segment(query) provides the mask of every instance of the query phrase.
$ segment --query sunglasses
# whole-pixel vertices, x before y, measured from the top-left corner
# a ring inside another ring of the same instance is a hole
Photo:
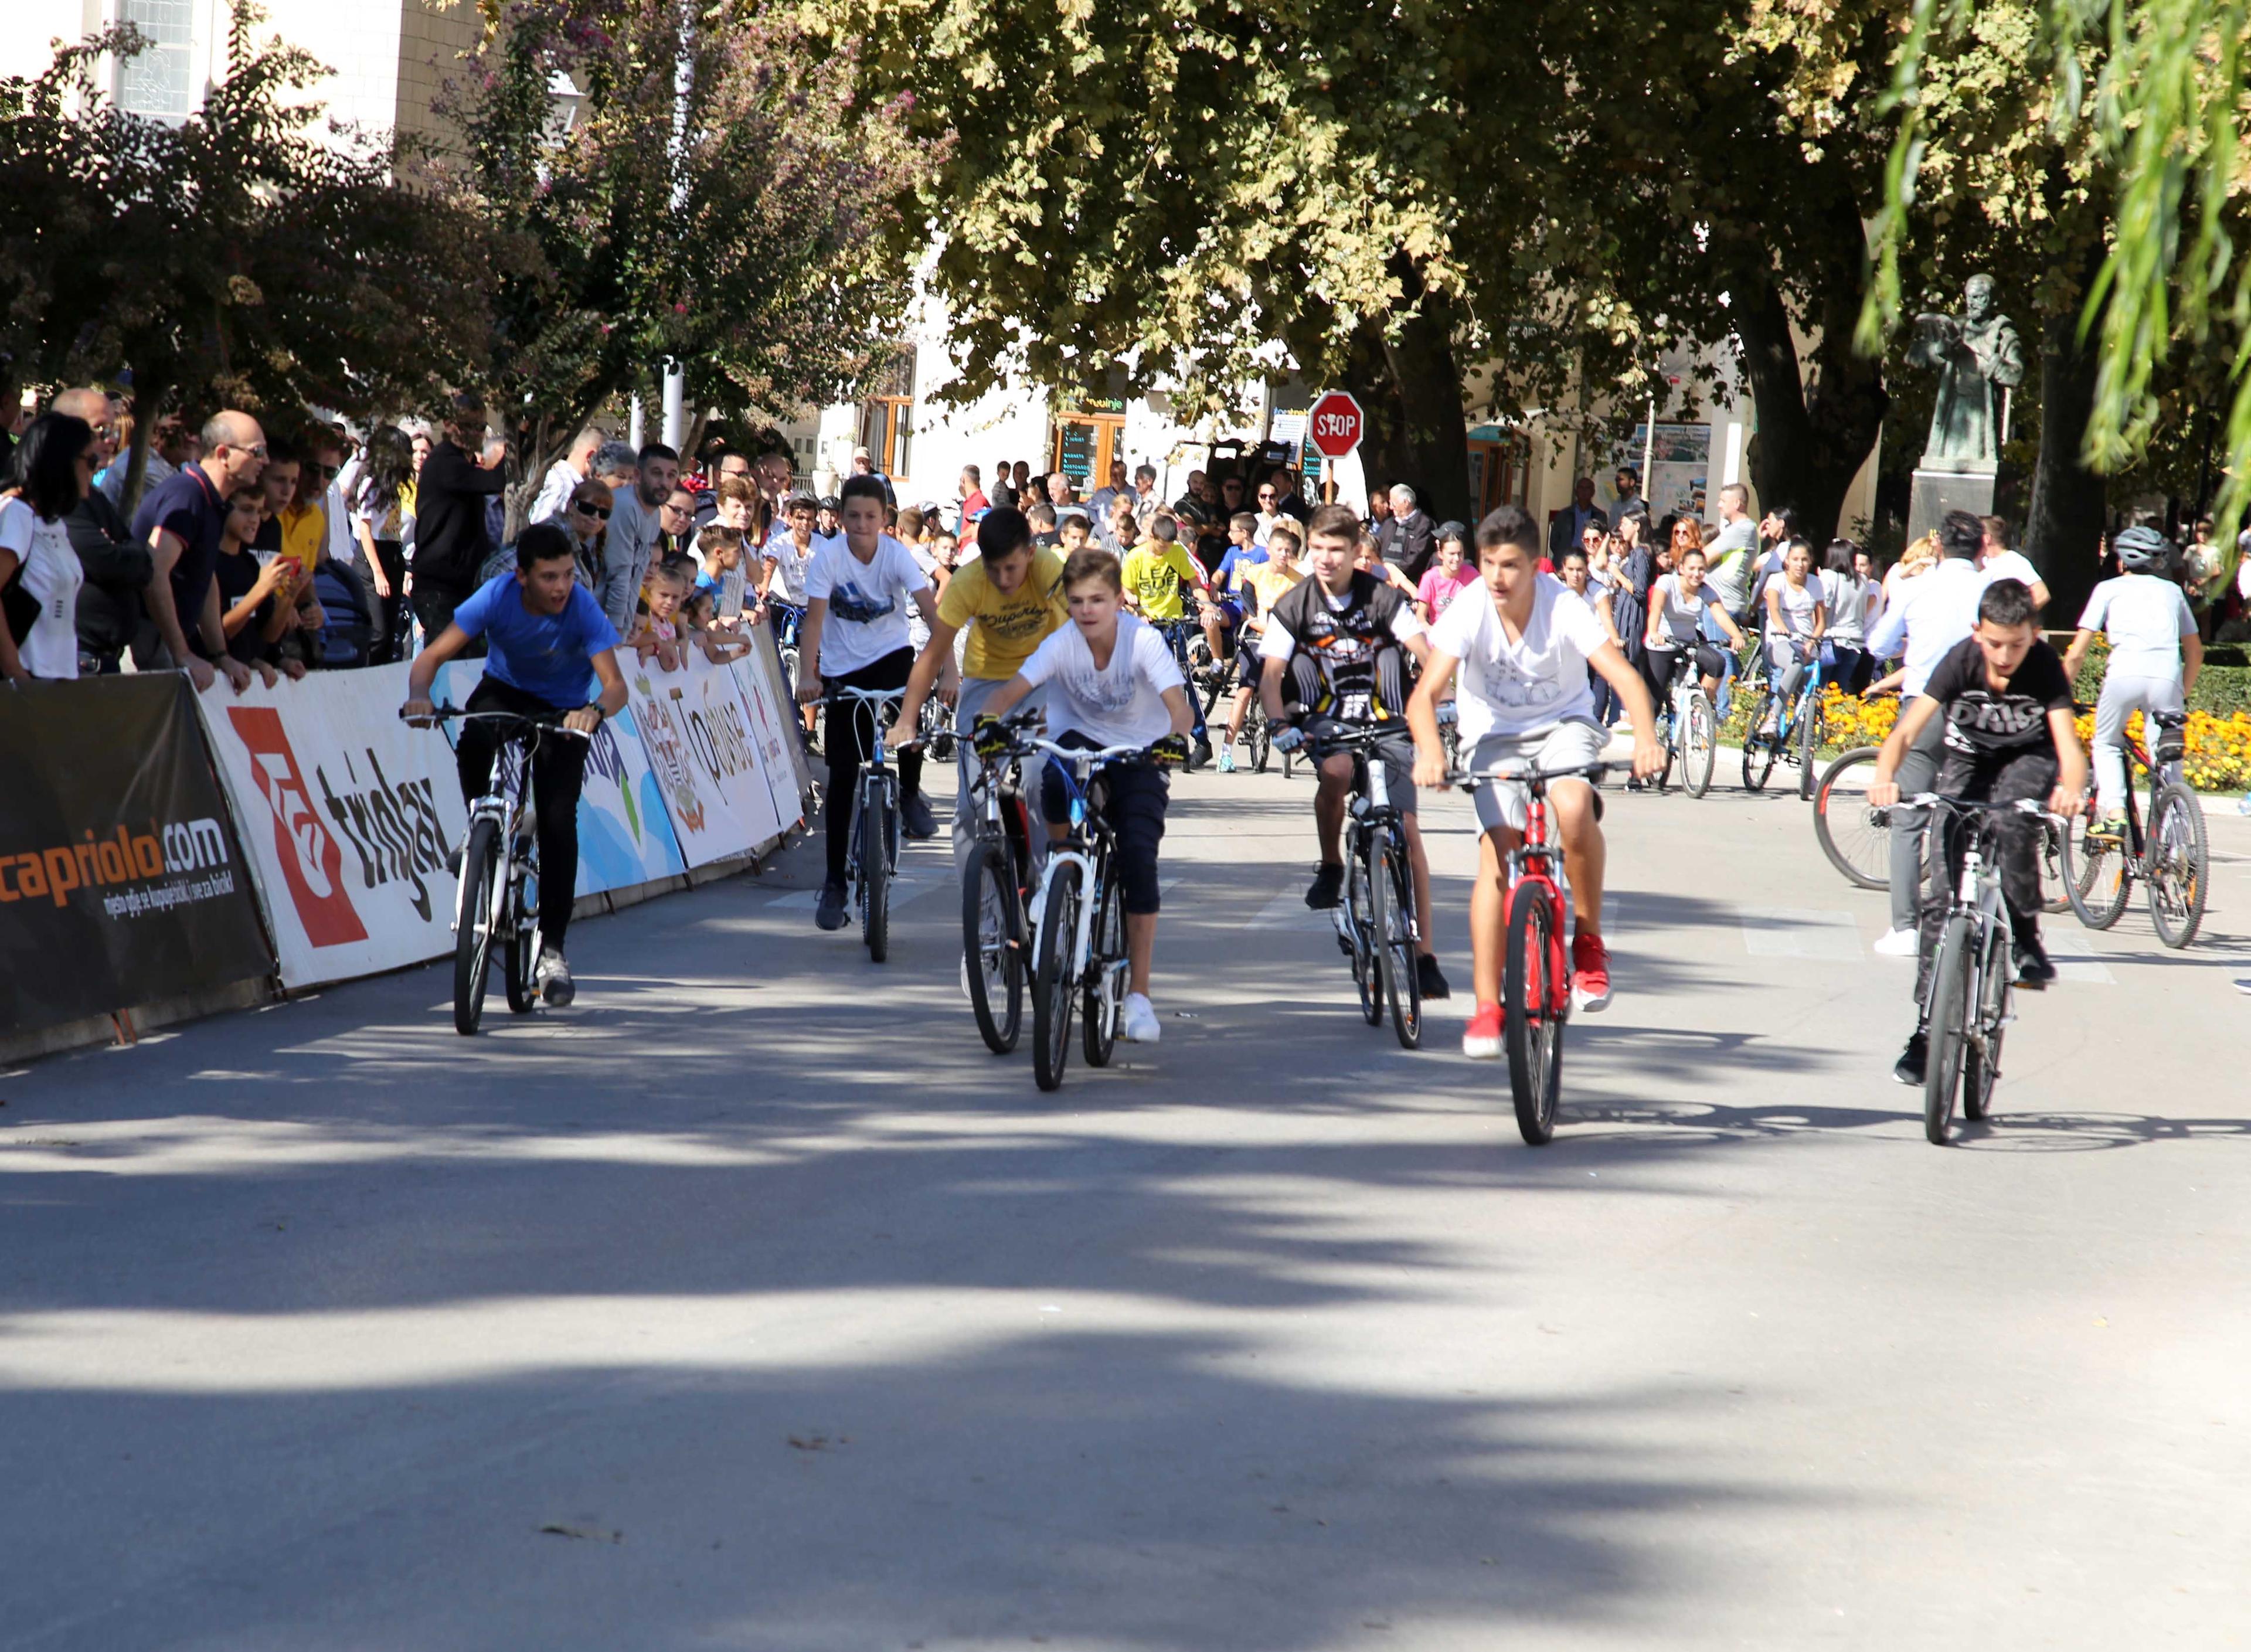
[[[304,467],[306,473],[324,482],[335,479],[340,473],[342,466],[326,466],[316,463],[309,463]]]
[[[1262,502],[1271,502],[1277,498],[1276,493],[1271,489],[1262,489],[1257,496],[1258,499]]]
[[[608,520],[612,515],[612,507],[596,505],[586,501],[577,501],[573,507],[577,513],[601,520]]]

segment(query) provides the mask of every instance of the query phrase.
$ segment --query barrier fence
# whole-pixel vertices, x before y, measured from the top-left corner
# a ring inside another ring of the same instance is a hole
[[[16,1056],[130,1032],[134,1015],[163,1005],[160,1018],[402,968],[450,952],[456,884],[446,864],[468,816],[448,743],[398,720],[408,667],[402,665],[309,676],[235,695],[221,678],[199,696],[177,672],[99,678],[0,692],[0,1054]],[[691,873],[762,855],[801,820],[810,776],[771,638],[760,631],[745,657],[717,665],[698,653],[671,672],[622,655],[630,703],[592,739],[579,809],[581,902],[616,905],[677,885]],[[463,705],[483,672],[481,662],[444,667],[434,697]]]

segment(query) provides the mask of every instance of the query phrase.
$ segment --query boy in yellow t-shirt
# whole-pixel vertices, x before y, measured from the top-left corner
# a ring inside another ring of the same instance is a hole
[[[1277,600],[1307,577],[1299,559],[1301,541],[1299,525],[1286,518],[1274,524],[1270,530],[1266,562],[1237,564],[1236,572],[1238,587],[1244,593],[1244,612],[1236,653],[1239,683],[1216,767],[1223,774],[1236,768],[1235,749],[1259,681],[1258,641],[1264,619]]]
[[[1205,573],[1178,539],[1177,524],[1169,514],[1160,512],[1152,517],[1148,537],[1124,558],[1122,573],[1125,603],[1152,624],[1162,625],[1180,621],[1186,615],[1185,593],[1191,588],[1202,593],[1209,589]]]
[[[1017,674],[1025,660],[1067,617],[1060,590],[1064,559],[1054,547],[1035,547],[1029,519],[1019,510],[1003,506],[987,511],[976,528],[977,557],[959,563],[937,606],[930,638],[911,670],[895,728],[906,739],[918,727],[923,706],[935,686],[952,670],[955,639],[966,627],[969,629],[955,713],[959,781],[952,835],[958,867],[966,867],[975,838],[969,788],[977,770],[968,732],[991,696]]]

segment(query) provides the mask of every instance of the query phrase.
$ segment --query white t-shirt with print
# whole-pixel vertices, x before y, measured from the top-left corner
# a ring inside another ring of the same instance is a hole
[[[1554,575],[1538,574],[1531,610],[1520,639],[1510,640],[1493,601],[1483,592],[1471,591],[1452,604],[1430,631],[1431,647],[1460,661],[1459,737],[1466,746],[1491,734],[1515,736],[1543,731],[1569,718],[1592,719],[1593,703],[1588,668],[1590,658],[1608,640],[1598,617],[1585,600]]]
[[[2098,582],[2079,621],[2080,629],[2106,633],[2111,644],[2107,671],[2122,677],[2129,676],[2181,681],[2184,672],[2181,639],[2197,632],[2196,620],[2181,588],[2162,576],[2131,573]]]
[[[1049,739],[1075,731],[1100,746],[1148,746],[1172,732],[1172,717],[1161,697],[1166,690],[1185,686],[1179,665],[1160,631],[1130,613],[1120,613],[1117,640],[1107,668],[1098,669],[1083,632],[1076,623],[1066,623],[1048,636],[1025,662],[1019,673],[1033,685],[1049,684],[1046,713]]]
[[[803,582],[807,601],[826,600],[828,607],[821,634],[818,670],[828,679],[848,675],[911,644],[907,614],[913,593],[928,589],[930,582],[904,543],[884,534],[867,564],[854,557],[842,537],[823,544],[809,560]]]
[[[71,544],[64,518],[41,519],[21,497],[0,501],[0,547],[13,552],[21,566],[20,587],[38,602],[38,614],[17,649],[23,668],[33,677],[47,680],[75,678],[79,674],[75,605],[83,580],[83,567]]]

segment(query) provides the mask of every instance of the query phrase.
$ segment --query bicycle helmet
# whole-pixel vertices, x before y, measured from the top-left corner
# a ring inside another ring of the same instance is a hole
[[[2164,536],[2153,528],[2137,525],[2125,529],[2115,539],[2113,548],[2122,568],[2136,572],[2146,571],[2163,564],[2171,552],[2172,547]]]

